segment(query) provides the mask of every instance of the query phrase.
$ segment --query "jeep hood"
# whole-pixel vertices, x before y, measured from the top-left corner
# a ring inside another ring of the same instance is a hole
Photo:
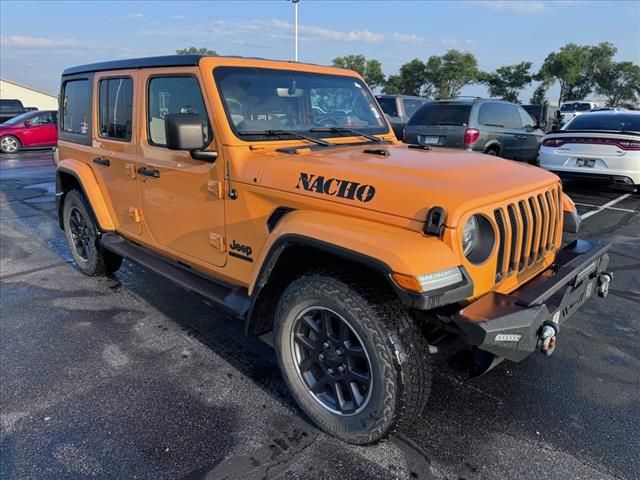
[[[441,206],[447,211],[447,227],[455,227],[461,215],[476,208],[499,203],[511,198],[544,188],[559,181],[556,176],[542,169],[526,164],[477,153],[447,149],[419,150],[403,145],[365,145],[311,150],[307,149],[299,153],[278,153],[265,165],[259,183],[267,187],[353,206],[423,222],[431,206]]]

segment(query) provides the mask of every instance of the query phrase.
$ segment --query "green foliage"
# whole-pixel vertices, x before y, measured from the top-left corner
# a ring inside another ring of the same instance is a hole
[[[545,105],[549,103],[546,97],[547,86],[543,83],[540,83],[536,88],[530,100],[530,104],[535,105]]]
[[[385,78],[382,69],[382,65],[379,61],[374,59],[368,60],[362,55],[346,55],[348,56],[338,57],[333,60],[332,64],[336,67],[354,70],[362,76],[371,89],[373,89],[384,84]]]
[[[197,48],[192,46],[187,48],[176,50],[176,54],[181,55],[192,55],[192,54],[212,56],[218,56],[217,52],[213,50],[206,48]]]
[[[595,91],[600,95],[606,97],[608,105],[613,106],[622,106],[628,103],[634,104],[640,97],[640,66],[636,65],[631,62],[616,62],[608,65],[595,75]]]
[[[595,84],[595,77],[610,67],[613,57],[618,49],[607,41],[594,46],[584,46],[570,43],[561,48],[559,52],[553,52],[547,56],[536,78],[548,84],[558,81],[560,88],[559,104],[566,100],[581,100],[587,97],[592,91]]]
[[[436,98],[448,98],[455,97],[459,95],[463,87],[469,84],[476,83],[481,79],[481,74],[478,68],[475,56],[471,53],[453,49],[448,51],[442,57],[434,56],[430,57],[427,63],[428,74],[433,77],[433,82],[436,88]]]
[[[519,103],[518,95],[521,90],[532,82],[532,76],[529,71],[533,62],[522,62],[518,64],[500,67],[493,72],[481,75],[481,81],[487,85],[491,97],[502,98],[511,102]]]
[[[383,91],[388,94],[398,94],[420,96],[430,96],[433,92],[434,86],[427,69],[427,65],[417,58],[415,58],[401,67],[398,75],[393,75],[388,78]]]

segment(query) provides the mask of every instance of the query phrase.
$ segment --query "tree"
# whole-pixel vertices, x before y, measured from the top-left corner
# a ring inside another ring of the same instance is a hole
[[[213,50],[204,47],[200,48],[192,47],[176,50],[176,54],[181,55],[190,55],[194,54],[197,55],[218,56],[217,52]]]
[[[384,84],[385,78],[382,69],[382,65],[379,61],[374,59],[368,60],[362,55],[346,55],[348,56],[334,58],[332,62],[333,66],[353,70],[360,74],[365,80],[371,89],[373,89]]]
[[[561,48],[559,52],[553,52],[547,56],[540,70],[536,76],[537,80],[550,84],[556,81],[560,84],[559,106],[563,100],[582,100],[592,92],[595,84],[595,77],[610,66],[617,49],[610,42],[604,42],[594,46],[584,46],[570,43]]]
[[[635,103],[640,96],[640,66],[628,61],[626,62],[616,62],[612,63],[597,73],[595,77],[595,91],[606,98],[609,106],[620,106],[628,102]]]
[[[434,89],[433,77],[429,73],[427,65],[419,59],[415,58],[401,66],[398,75],[393,75],[389,76],[385,84],[383,91],[388,94],[399,94],[419,96],[432,96]]]
[[[547,85],[540,83],[536,88],[530,100],[530,104],[535,105],[545,105],[549,103],[546,97]]]
[[[532,76],[529,71],[533,62],[522,62],[518,64],[500,67],[493,72],[484,74],[480,76],[483,83],[487,85],[490,97],[495,97],[502,98],[511,102],[519,103],[518,95],[521,90],[532,82]]]
[[[446,98],[455,97],[459,95],[462,88],[467,85],[478,82],[481,77],[475,56],[471,53],[453,49],[448,51],[442,57],[434,56],[430,57],[427,63],[428,74],[432,77],[436,90],[436,94],[437,98]]]

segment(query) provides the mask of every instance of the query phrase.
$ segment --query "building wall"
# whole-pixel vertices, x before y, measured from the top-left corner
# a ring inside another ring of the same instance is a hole
[[[56,96],[34,90],[30,88],[2,79],[0,79],[0,98],[7,99],[17,99],[21,101],[25,107],[35,107],[39,110],[58,110],[58,102]]]

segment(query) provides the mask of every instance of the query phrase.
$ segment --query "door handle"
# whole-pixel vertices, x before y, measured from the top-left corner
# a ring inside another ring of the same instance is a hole
[[[97,164],[109,167],[110,165],[110,160],[99,157],[93,159],[93,162]]]
[[[155,178],[159,178],[160,176],[160,171],[156,169],[148,169],[144,167],[137,168],[137,172],[142,175],[151,177]]]

